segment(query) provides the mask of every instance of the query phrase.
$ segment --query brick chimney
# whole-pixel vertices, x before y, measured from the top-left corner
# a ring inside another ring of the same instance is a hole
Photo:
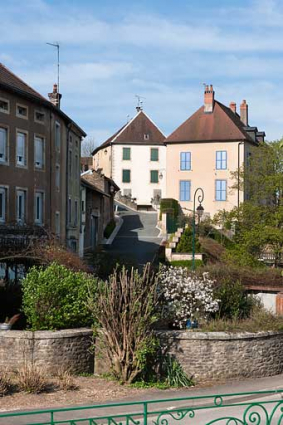
[[[229,106],[231,110],[235,115],[236,113],[236,103],[234,102],[230,102],[230,105]]]
[[[211,113],[213,112],[214,104],[214,96],[213,85],[207,85],[205,86],[204,97],[204,112],[207,113]]]
[[[246,100],[243,100],[240,106],[240,115],[242,123],[246,126],[248,126],[248,104],[247,106]]]
[[[52,104],[57,107],[60,108],[60,101],[62,97],[63,96],[59,93],[58,92],[58,88],[57,84],[54,84],[53,87],[53,92],[48,94],[49,99]]]

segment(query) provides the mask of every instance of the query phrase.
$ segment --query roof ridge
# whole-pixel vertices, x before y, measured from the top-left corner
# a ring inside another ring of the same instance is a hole
[[[215,101],[221,108],[226,114],[231,121],[232,121],[234,125],[238,126],[237,127],[241,132],[248,140],[252,140],[254,142],[250,135],[247,132],[243,127],[244,127],[244,125],[241,120],[238,114],[237,115],[228,107],[220,102],[216,100]],[[236,120],[233,119],[236,118]]]
[[[130,118],[129,122],[125,125],[124,125],[118,133],[116,133],[115,137],[109,142],[112,143],[124,132],[124,131],[138,116],[142,111],[143,110],[139,111],[138,112],[131,120]]]
[[[8,68],[2,63],[0,61],[0,68],[2,65],[2,69],[3,68],[15,78],[18,80],[28,88],[35,93],[40,97],[49,102],[47,98],[46,98],[38,92],[32,87],[26,83],[23,79],[18,76],[12,71]]]
[[[142,110],[139,112],[142,112],[151,122],[159,131],[164,137],[165,140],[166,136],[156,123],[149,117],[147,113]]]

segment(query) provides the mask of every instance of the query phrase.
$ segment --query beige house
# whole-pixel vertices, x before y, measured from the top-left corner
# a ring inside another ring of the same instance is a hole
[[[232,101],[229,108],[214,99],[213,86],[206,86],[204,94],[204,104],[190,117],[173,132],[165,141],[167,147],[166,184],[167,198],[173,198],[178,200],[185,214],[189,214],[193,207],[194,194],[197,188],[202,188],[204,193],[203,207],[206,214],[212,217],[220,210],[230,210],[249,197],[245,191],[230,188],[235,184],[230,172],[234,172],[248,160],[252,146],[256,146],[264,140],[265,132],[259,132],[257,128],[248,125],[248,106],[245,100],[241,103],[239,116],[236,110],[236,104]],[[196,206],[198,205],[196,198]]]

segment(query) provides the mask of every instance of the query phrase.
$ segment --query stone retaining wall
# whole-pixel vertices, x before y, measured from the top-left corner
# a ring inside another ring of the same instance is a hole
[[[283,333],[273,332],[245,333],[230,334],[223,332],[212,332],[206,333],[202,332],[180,331],[160,331],[158,333],[164,353],[168,353],[176,357],[185,371],[189,376],[193,375],[197,381],[210,380],[215,380],[225,378],[239,378],[272,376],[283,372]]]
[[[93,372],[94,359],[92,347],[93,342],[91,329],[78,329],[55,331],[0,331],[0,369],[10,370],[14,370],[21,367],[26,362],[31,363],[43,368],[49,373],[53,373],[61,367],[70,369],[77,373],[89,373]]]

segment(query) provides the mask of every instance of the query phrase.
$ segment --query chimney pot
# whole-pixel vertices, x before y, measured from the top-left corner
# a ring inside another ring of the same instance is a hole
[[[230,105],[229,106],[233,113],[236,114],[236,103],[234,102],[230,102]]]
[[[60,108],[60,101],[62,96],[59,92],[58,94],[58,88],[57,84],[54,84],[53,87],[53,91],[52,93],[48,93],[49,101],[55,106],[59,108]]]
[[[240,115],[242,123],[246,126],[248,126],[248,103],[247,105],[246,100],[243,100],[240,106]]]
[[[204,99],[204,112],[207,113],[211,113],[213,112],[214,104],[214,96],[213,85],[207,85],[205,86]]]

